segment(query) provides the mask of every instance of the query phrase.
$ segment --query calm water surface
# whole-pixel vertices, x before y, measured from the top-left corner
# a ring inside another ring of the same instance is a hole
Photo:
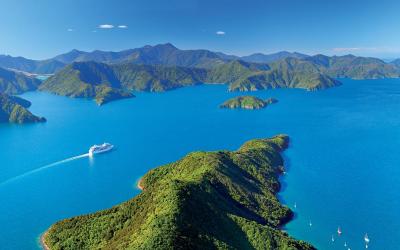
[[[296,212],[296,219],[286,226],[286,230],[296,238],[308,241],[321,249],[343,249],[345,240],[352,249],[365,249],[363,238],[366,231],[371,239],[369,249],[397,249],[400,244],[400,192],[400,153],[400,79],[358,81],[344,80],[344,86],[317,92],[308,92],[301,90],[271,90],[250,93],[264,98],[275,97],[280,102],[258,111],[221,110],[217,106],[228,98],[241,94],[226,92],[226,86],[199,86],[158,94],[139,93],[135,99],[117,101],[98,108],[93,101],[67,98],[39,92],[26,93],[23,97],[33,102],[31,109],[35,114],[47,117],[48,123],[28,125],[0,124],[0,184],[0,249],[38,249],[38,236],[53,223],[64,218],[108,208],[137,195],[136,181],[151,168],[176,160],[194,150],[236,149],[248,139],[268,137],[280,133],[285,133],[291,136],[291,144],[285,155],[288,172],[283,178],[283,189],[280,194],[281,200]],[[11,178],[62,160],[85,154],[90,146],[104,141],[112,142],[117,150],[91,159],[84,157],[63,163],[3,184]],[[343,235],[337,238],[337,226],[342,227]],[[330,241],[333,234],[335,242]]]

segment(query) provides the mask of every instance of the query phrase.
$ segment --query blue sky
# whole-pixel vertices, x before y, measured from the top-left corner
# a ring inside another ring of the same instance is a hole
[[[313,0],[244,0],[111,0],[0,0],[1,5],[0,26],[0,53],[37,59],[48,58],[75,48],[87,51],[98,49],[105,50],[120,50],[169,42],[182,49],[202,48],[240,55],[244,55],[256,52],[270,53],[282,50],[297,51],[312,54],[319,53],[330,54],[351,54],[374,56],[386,58],[400,57],[400,1],[340,0],[333,1]]]

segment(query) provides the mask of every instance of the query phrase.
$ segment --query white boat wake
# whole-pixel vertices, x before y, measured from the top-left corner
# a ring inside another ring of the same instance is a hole
[[[59,161],[49,164],[33,170],[29,171],[25,173],[11,178],[1,183],[0,182],[0,186],[2,186],[8,184],[17,180],[28,176],[42,171],[59,165],[72,161],[83,158],[87,157],[90,155],[87,153],[85,154],[84,154],[72,157]]]

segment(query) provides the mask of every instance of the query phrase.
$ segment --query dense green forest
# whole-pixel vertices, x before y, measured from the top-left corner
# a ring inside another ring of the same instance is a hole
[[[288,145],[289,137],[282,135],[269,139],[249,140],[236,151],[194,152],[175,162],[157,168],[148,172],[141,180],[141,185],[144,189],[141,194],[130,200],[110,209],[61,221],[51,226],[45,235],[44,241],[51,250],[64,249],[315,249],[307,243],[293,239],[279,228],[293,217],[291,210],[281,205],[276,196],[280,188],[278,178],[283,170],[283,161],[281,153]]]
[[[30,102],[24,99],[17,97],[8,95],[4,93],[0,93],[0,122],[21,123],[42,122],[46,121],[46,118],[36,116],[26,109],[32,104]]]

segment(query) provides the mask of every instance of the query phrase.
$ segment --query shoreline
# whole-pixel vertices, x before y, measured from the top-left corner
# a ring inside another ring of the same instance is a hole
[[[45,237],[46,237],[48,233],[47,229],[40,237],[40,244],[42,248],[42,249],[46,250],[50,250],[50,249],[46,243],[45,242]]]
[[[137,184],[137,188],[142,191],[144,191],[144,188],[142,184],[141,185],[142,179],[143,178],[140,178]]]

